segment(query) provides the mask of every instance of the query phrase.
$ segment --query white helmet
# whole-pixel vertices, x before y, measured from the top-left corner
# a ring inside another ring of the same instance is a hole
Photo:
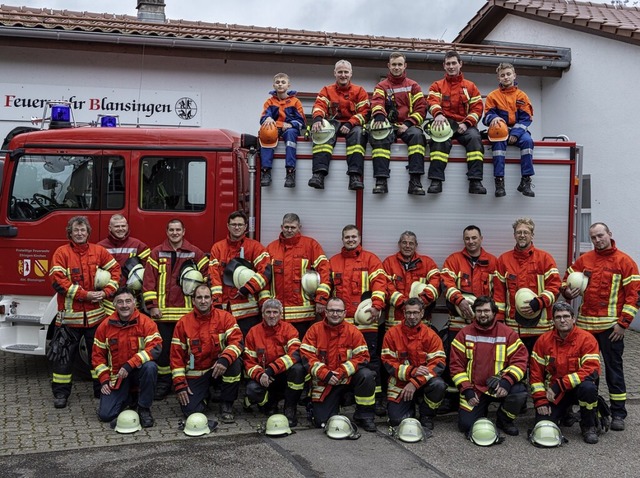
[[[235,288],[239,289],[245,285],[254,275],[254,271],[246,266],[238,266],[233,273],[233,282]]]
[[[354,320],[356,324],[361,325],[370,325],[370,321],[372,315],[370,311],[368,311],[372,306],[372,300],[369,298],[360,302],[354,315]]]
[[[500,439],[495,426],[488,418],[479,418],[473,425],[468,438],[475,444],[479,446],[490,446],[500,441]]]
[[[321,282],[321,278],[319,273],[314,270],[308,270],[301,276],[301,286],[305,295],[310,299],[315,298],[315,294],[317,289]]]
[[[515,298],[515,310],[516,308],[515,318],[516,322],[521,325],[527,327],[534,327],[539,321],[542,313],[542,309],[531,313],[523,313],[522,308],[529,305],[530,302],[538,296],[531,289],[525,288],[521,288],[516,291]]]
[[[335,134],[335,128],[330,122],[325,119],[322,119],[322,125],[320,131],[311,133],[311,137],[314,144],[324,144],[328,142],[332,139]]]
[[[270,416],[267,420],[265,430],[265,434],[269,436],[277,437],[281,437],[290,435],[293,433],[290,428],[288,420],[285,415],[281,414],[275,414]]]
[[[111,276],[110,272],[99,267],[96,270],[94,281],[94,286],[95,290],[101,290],[108,285],[111,280]]]
[[[232,287],[239,288],[246,284],[246,283],[253,275],[254,268],[253,263],[243,258],[237,257],[230,260],[223,272],[223,284]],[[243,268],[241,271],[236,274],[236,270]],[[251,271],[251,276],[246,270]]]
[[[211,430],[210,429],[207,417],[202,413],[192,413],[187,419],[185,423],[184,430],[185,435],[190,436],[199,436],[209,434]]]
[[[126,286],[131,289],[137,291],[142,290],[144,271],[144,266],[141,264],[136,264],[130,271],[126,282]]]
[[[360,438],[360,435],[356,426],[350,422],[348,418],[342,415],[335,415],[330,417],[324,426],[324,432],[329,438],[336,439],[349,439],[354,440]]]
[[[567,284],[572,288],[579,288],[580,292],[580,295],[584,295],[586,289],[588,284],[588,277],[582,272],[577,271],[571,273],[567,278]]]
[[[385,119],[381,128],[372,128],[376,120],[371,121],[369,129],[371,135],[373,139],[378,140],[383,140],[388,137],[391,132],[393,128],[390,122],[386,119]]]
[[[409,296],[410,298],[414,298],[419,297],[420,294],[427,288],[427,284],[423,282],[418,281],[414,281],[411,285]]]
[[[563,437],[560,429],[557,424],[550,420],[542,420],[536,423],[529,436],[529,439],[532,444],[538,447],[556,447],[561,446],[564,442],[564,437]]]
[[[124,434],[128,434],[136,432],[142,429],[140,422],[139,416],[137,412],[133,410],[125,410],[120,413],[117,418],[116,421],[115,431]]]
[[[199,285],[205,284],[205,281],[203,275],[197,268],[193,262],[189,261],[182,266],[179,278],[179,284],[182,289],[184,295],[191,296]]]
[[[418,420],[414,418],[405,418],[399,425],[397,431],[397,437],[402,441],[411,443],[420,441],[424,439],[424,432],[423,428]]]

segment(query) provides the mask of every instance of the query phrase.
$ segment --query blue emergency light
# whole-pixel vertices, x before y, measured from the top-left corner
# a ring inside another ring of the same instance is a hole
[[[102,116],[100,119],[100,126],[103,127],[116,127],[118,126],[118,122],[117,117],[113,116]]]
[[[50,129],[67,128],[71,127],[71,106],[63,104],[51,104],[51,117],[49,127]]]

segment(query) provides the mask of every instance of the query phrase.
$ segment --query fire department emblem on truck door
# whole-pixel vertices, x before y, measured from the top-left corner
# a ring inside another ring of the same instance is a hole
[[[18,260],[18,273],[23,276],[25,276],[25,277],[29,275],[31,271],[31,259],[26,259],[22,260]]]
[[[48,260],[36,259],[35,261],[34,259],[33,269],[35,273],[35,275],[39,277],[43,277],[47,276],[48,272]]]
[[[175,111],[178,117],[185,120],[189,120],[194,118],[197,112],[197,106],[196,102],[192,99],[187,97],[181,97],[176,103],[175,107]]]

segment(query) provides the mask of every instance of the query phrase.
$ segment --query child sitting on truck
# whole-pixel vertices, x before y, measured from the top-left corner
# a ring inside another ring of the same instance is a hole
[[[288,74],[279,73],[274,76],[273,89],[270,93],[271,95],[264,104],[263,110],[260,120],[261,126],[259,136],[261,148],[261,186],[269,186],[272,181],[271,172],[275,148],[280,136],[285,142],[285,155],[286,175],[284,187],[295,188],[295,174],[297,139],[305,125],[305,117],[301,101],[295,96],[297,91],[289,91],[290,81]]]

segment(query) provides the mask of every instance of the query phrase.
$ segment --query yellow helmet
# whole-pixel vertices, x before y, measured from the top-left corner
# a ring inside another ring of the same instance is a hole
[[[429,135],[434,142],[444,142],[450,139],[453,135],[453,131],[448,121],[446,121],[441,125],[437,125],[433,122],[428,125],[428,129]]]
[[[381,128],[373,128],[375,121],[371,121],[369,129],[371,135],[373,139],[378,140],[383,140],[387,138],[393,129],[391,123],[386,119],[385,119]]]
[[[542,420],[536,423],[529,436],[529,439],[532,444],[538,447],[556,447],[561,446],[564,442],[564,438],[559,427],[553,421],[547,420]]]
[[[488,418],[479,418],[473,425],[468,438],[475,444],[479,446],[490,446],[500,441],[500,439],[495,426]]]

